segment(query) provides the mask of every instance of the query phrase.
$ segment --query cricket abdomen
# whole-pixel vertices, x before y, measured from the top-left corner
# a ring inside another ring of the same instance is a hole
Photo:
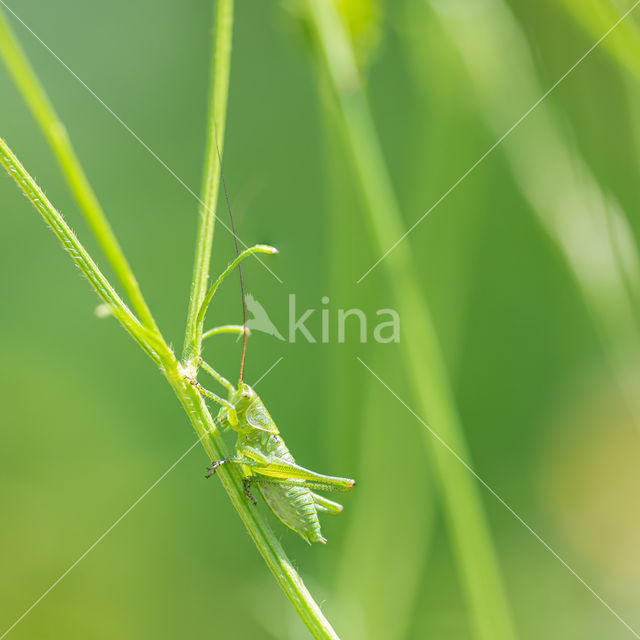
[[[326,543],[326,539],[322,535],[314,501],[310,490],[305,487],[274,484],[258,483],[259,490],[270,508],[282,523],[297,533],[309,543],[318,542]]]
[[[258,488],[268,506],[283,524],[297,533],[309,543],[318,542],[326,543],[326,539],[322,536],[315,503],[311,492],[308,488],[295,485],[295,480],[290,484],[283,482],[271,482],[256,480]],[[243,439],[243,443],[256,448],[267,455],[295,464],[295,460],[283,440],[278,434],[259,432]]]

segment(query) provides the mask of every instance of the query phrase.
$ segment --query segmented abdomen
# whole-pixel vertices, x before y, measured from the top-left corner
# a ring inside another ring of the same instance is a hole
[[[258,487],[267,504],[282,523],[297,533],[310,543],[315,542],[326,542],[321,533],[320,526],[311,491],[303,487],[259,483]]]
[[[312,494],[308,488],[294,485],[288,485],[284,484],[278,483],[258,483],[258,487],[263,497],[273,512],[283,523],[310,543],[315,542],[327,542],[321,534],[320,525]],[[280,437],[271,435],[265,448],[268,455],[272,455],[284,460],[295,463],[295,460]]]

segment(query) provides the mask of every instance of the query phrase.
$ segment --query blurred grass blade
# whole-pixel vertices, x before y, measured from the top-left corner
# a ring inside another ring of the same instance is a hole
[[[308,0],[309,15],[317,35],[323,60],[335,91],[344,124],[343,131],[357,171],[368,207],[368,219],[379,253],[386,251],[390,238],[398,238],[404,233],[404,228],[358,73],[348,37],[333,2],[322,0]],[[487,640],[513,639],[514,633],[498,564],[478,489],[469,473],[427,433],[425,437],[427,448],[438,474],[448,522],[477,636]],[[418,409],[435,427],[447,443],[465,459],[469,460],[465,439],[460,425],[431,315],[418,284],[409,244],[405,243],[383,261],[390,275],[403,327],[402,347],[414,398],[418,403]]]
[[[70,228],[62,216],[51,203],[2,138],[0,138],[0,162],[56,235],[67,252],[101,298],[109,307],[122,325],[153,359],[158,365],[160,361],[156,349],[162,348],[162,341],[153,333],[142,325],[119,296]]]
[[[378,381],[372,378],[361,382],[362,367],[355,356],[374,362],[395,380],[404,380],[402,365],[395,356],[395,350],[382,359],[370,345],[348,341],[331,347],[329,390],[327,397],[325,436],[336,468],[351,468],[358,481],[358,498],[343,525],[345,529],[338,568],[334,575],[336,595],[331,604],[343,634],[351,640],[404,640],[412,625],[428,555],[433,551],[432,538],[437,508],[437,498],[428,466],[424,464],[424,448],[421,433],[409,422],[392,427],[397,421],[397,400],[390,395],[380,393]],[[341,124],[334,110],[324,110],[326,161],[330,186],[327,207],[331,229],[331,292],[333,300],[348,300],[351,307],[366,309],[371,290],[365,287],[354,287],[353,283],[361,274],[361,266],[375,259],[367,242],[354,243],[353,238],[362,235],[362,218],[353,212],[362,212],[362,197],[353,187],[354,173],[349,157],[345,157],[344,146],[334,133]],[[389,438],[402,441],[402,455],[390,455]],[[401,544],[388,544],[398,537],[398,522],[402,528]],[[390,482],[389,477],[407,480]]]
[[[628,388],[620,357],[637,352],[640,261],[631,230],[621,206],[611,194],[604,193],[580,154],[566,141],[567,137],[554,118],[548,102],[542,102],[518,130],[500,143],[516,182],[549,236],[559,249],[571,272],[599,331],[608,358],[622,392],[628,394],[628,406],[633,408],[636,388]],[[461,56],[469,72],[472,90],[469,94],[490,129],[499,137],[543,95],[525,36],[506,3],[496,0],[479,6],[468,0],[457,0],[455,11],[436,0],[430,2],[442,27]],[[421,60],[424,54],[420,34],[415,32],[416,59]],[[505,46],[509,48],[509,56],[504,55]]]
[[[562,4],[577,23],[595,39],[600,37],[620,16],[629,6],[622,6],[627,3],[614,2],[610,0],[592,0],[588,3],[581,0],[562,0]],[[603,48],[621,65],[634,75],[636,80],[640,80],[640,27],[631,16],[617,27],[615,37],[607,38],[603,43]]]
[[[52,149],[57,159],[70,188],[100,245],[136,311],[144,324],[151,329],[157,329],[154,319],[145,301],[137,281],[74,150],[65,127],[58,116],[7,21],[4,10],[0,7],[0,53],[8,70]]]
[[[389,454],[389,427],[398,421],[397,400],[390,394],[381,394],[378,381],[371,376],[365,383],[363,426],[359,445],[358,486],[358,500],[350,519],[350,525],[342,552],[343,558],[338,576],[338,602],[342,616],[340,622],[349,640],[402,640],[407,638],[429,552],[433,550],[432,539],[436,509],[436,495],[431,485],[428,466],[424,464],[423,435],[409,423],[397,429],[394,438],[402,441],[402,454],[395,456]],[[394,380],[402,379],[402,372],[385,369]]]

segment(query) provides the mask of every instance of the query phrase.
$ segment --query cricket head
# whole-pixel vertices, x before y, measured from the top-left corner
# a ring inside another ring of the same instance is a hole
[[[260,398],[252,388],[244,382],[240,382],[237,390],[230,395],[229,401],[235,408],[235,416],[230,415],[231,411],[224,407],[220,412],[218,419],[223,428],[232,428],[240,434],[250,434],[253,430],[263,431],[274,434],[278,433],[277,427]],[[232,419],[237,416],[237,420]]]

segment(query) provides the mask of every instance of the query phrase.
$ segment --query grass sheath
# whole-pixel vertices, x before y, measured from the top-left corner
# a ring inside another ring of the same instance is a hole
[[[54,150],[67,179],[107,257],[132,303],[133,311],[119,295],[67,224],[5,142],[0,138],[0,162],[58,238],[66,251],[119,322],[162,371],[186,412],[210,460],[214,461],[227,457],[225,444],[201,395],[185,378],[185,368],[193,365],[193,361],[180,362],[164,339],[143,297],[133,273],[90,186],[61,123],[2,15],[0,15],[0,51],[17,84]],[[204,204],[201,209],[185,345],[196,346],[189,354],[198,353],[203,337],[202,327],[207,293],[215,216],[215,209],[220,183],[220,165],[216,150],[216,140],[221,149],[227,102],[233,18],[233,0],[219,0],[216,13],[209,137],[204,185]],[[261,511],[247,501],[239,474],[232,466],[220,467],[217,475],[252,539],[277,582],[314,638],[321,640],[338,640],[338,636],[308,591]],[[211,330],[204,335],[238,330],[234,325]],[[273,252],[272,248],[259,245],[244,253]]]

